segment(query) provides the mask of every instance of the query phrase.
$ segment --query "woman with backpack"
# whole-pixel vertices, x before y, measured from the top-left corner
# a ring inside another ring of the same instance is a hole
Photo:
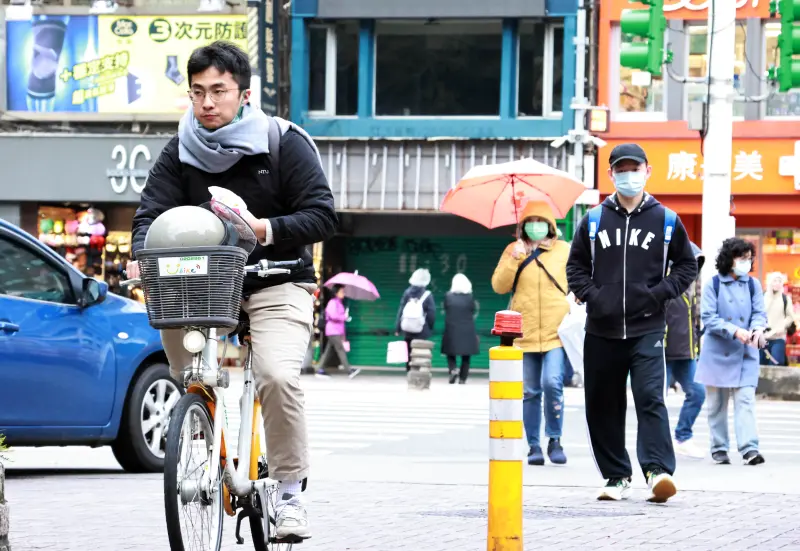
[[[457,379],[460,384],[465,384],[468,376],[471,356],[479,354],[478,338],[475,323],[476,304],[472,294],[472,285],[469,279],[463,274],[458,273],[453,277],[450,291],[446,295],[444,304],[445,320],[445,327],[441,345],[441,353],[447,356],[449,376],[449,383],[454,385]],[[457,368],[457,359],[461,357],[460,369]]]
[[[542,202],[528,202],[521,214],[517,232],[519,239],[505,249],[492,278],[492,287],[497,294],[512,293],[510,309],[521,313],[523,320],[523,336],[514,343],[523,350],[523,422],[529,447],[528,465],[544,465],[545,461],[540,442],[543,395],[544,399],[545,434],[549,439],[547,454],[553,464],[565,464],[567,459],[561,444],[564,410],[563,388],[566,356],[557,331],[559,326],[570,309],[567,299],[566,265],[570,248],[564,241],[558,240],[556,222],[550,207]]]
[[[756,392],[760,371],[758,350],[766,346],[765,331],[768,325],[760,283],[750,275],[755,250],[753,244],[743,239],[733,237],[724,241],[716,259],[717,273],[704,286],[701,302],[701,314],[704,330],[695,380],[705,385],[712,458],[716,464],[729,464],[728,402],[733,397],[736,440],[745,465],[757,465],[765,462],[760,452],[755,414]]]
[[[783,292],[785,277],[781,272],[774,272],[767,276],[767,289],[764,293],[764,301],[768,319],[768,330],[765,334],[768,346],[761,352],[761,365],[787,366],[786,349],[786,338],[794,333],[796,329],[791,298]]]
[[[410,369],[411,341],[417,339],[427,339],[431,336],[435,321],[436,310],[434,298],[427,288],[431,280],[430,271],[421,268],[414,271],[409,280],[410,285],[403,294],[397,316],[395,334],[399,335],[402,331],[409,351],[409,361],[407,365],[407,373]]]

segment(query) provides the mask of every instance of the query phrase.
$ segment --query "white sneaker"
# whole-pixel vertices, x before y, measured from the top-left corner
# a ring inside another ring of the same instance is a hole
[[[700,448],[694,444],[693,440],[690,439],[683,442],[674,441],[674,449],[676,454],[677,454],[695,459],[704,459],[706,454],[705,449]]]
[[[628,477],[621,479],[610,479],[606,485],[600,489],[597,499],[604,501],[618,501],[629,498],[631,491],[631,481]]]
[[[293,496],[287,500],[278,502],[276,509],[277,516],[275,537],[280,540],[297,539],[307,539],[311,537],[311,532],[307,517],[307,512],[299,496]],[[287,493],[283,497],[290,497]]]
[[[668,473],[658,471],[648,473],[647,477],[648,485],[650,491],[648,496],[647,501],[653,503],[664,503],[670,498],[674,496],[677,492],[677,488],[672,478]]]

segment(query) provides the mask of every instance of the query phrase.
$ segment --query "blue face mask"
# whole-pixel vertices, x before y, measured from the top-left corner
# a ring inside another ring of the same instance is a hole
[[[617,192],[624,197],[635,197],[643,191],[646,181],[646,173],[637,171],[635,172],[624,172],[614,173],[613,176],[614,184]]]

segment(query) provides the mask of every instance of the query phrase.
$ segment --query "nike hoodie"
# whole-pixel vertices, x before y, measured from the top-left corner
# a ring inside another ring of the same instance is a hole
[[[626,339],[664,331],[666,323],[665,313],[667,301],[680,296],[696,278],[697,264],[685,228],[678,217],[667,253],[667,264],[672,263],[669,275],[665,277],[664,260],[664,234],[665,208],[649,194],[645,194],[639,206],[629,213],[618,204],[614,194],[602,202],[602,213],[595,241],[595,256],[593,269],[587,214],[581,221],[575,233],[566,270],[569,287],[576,297],[587,304],[586,333],[610,339]]]

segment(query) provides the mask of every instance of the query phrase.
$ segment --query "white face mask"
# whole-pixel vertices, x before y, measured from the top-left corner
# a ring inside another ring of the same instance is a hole
[[[734,266],[733,271],[736,276],[741,277],[748,275],[751,269],[752,265],[752,261],[748,260],[736,260]]]
[[[636,171],[631,172],[624,172],[614,173],[614,184],[617,192],[621,195],[627,197],[636,197],[644,189],[647,178],[646,173]]]

